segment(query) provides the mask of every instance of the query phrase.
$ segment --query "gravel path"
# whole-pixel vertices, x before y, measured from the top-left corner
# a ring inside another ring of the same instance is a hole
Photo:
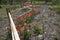
[[[43,24],[44,32],[44,40],[56,40],[53,38],[55,38],[59,39],[59,35],[58,30],[57,32],[59,25],[60,27],[59,23],[60,25],[60,21],[57,20],[60,18],[60,16],[53,11],[50,10],[47,5],[42,5],[34,7],[39,9],[41,13],[35,16],[33,20],[32,19],[32,23],[34,21],[40,22],[40,24]],[[59,31],[60,31],[60,30],[59,29]],[[58,33],[58,34],[57,35],[57,33]]]

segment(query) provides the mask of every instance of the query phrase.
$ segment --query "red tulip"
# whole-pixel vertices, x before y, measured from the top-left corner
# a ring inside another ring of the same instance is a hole
[[[24,37],[20,36],[18,37],[21,39]]]
[[[33,13],[29,13],[28,17],[29,15],[29,18],[32,14]]]
[[[20,27],[22,27],[22,24],[17,25]]]
[[[26,19],[25,21],[24,19],[24,23],[27,23]]]
[[[9,27],[6,29],[11,30],[11,28]]]
[[[26,12],[25,17],[28,17],[28,13],[27,14]]]
[[[25,15],[22,16],[25,18]]]
[[[22,15],[21,20],[24,20],[24,16],[23,17]]]
[[[24,32],[24,29],[22,28],[19,29],[21,30],[19,31]]]
[[[24,23],[24,26],[27,26],[27,23]]]
[[[19,32],[20,28],[20,27],[16,27],[16,28]]]
[[[27,17],[31,16],[32,12],[31,10],[30,12],[26,13],[25,16],[26,17]]]
[[[17,25],[15,25],[15,26],[18,32],[20,29],[21,28]]]
[[[22,19],[19,17],[18,16],[16,20],[19,21]]]

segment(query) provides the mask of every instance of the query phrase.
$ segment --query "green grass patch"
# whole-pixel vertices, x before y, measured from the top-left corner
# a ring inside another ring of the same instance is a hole
[[[49,6],[49,9],[51,9],[55,11],[60,14],[60,5],[52,5],[54,6]]]
[[[22,7],[19,5],[13,5],[11,8],[10,6],[11,10],[17,10],[15,9]]]
[[[49,8],[54,9],[60,9],[60,5],[52,5],[54,6],[49,6]]]
[[[5,8],[1,8],[0,11],[0,20],[5,16],[7,15],[6,10]],[[1,19],[1,17],[2,17],[2,18]]]
[[[35,5],[44,4],[46,2],[42,1],[33,1],[32,4]]]
[[[6,9],[5,8],[1,8],[0,11],[0,13],[5,12],[6,12]]]
[[[5,40],[2,38],[0,38],[0,40]]]

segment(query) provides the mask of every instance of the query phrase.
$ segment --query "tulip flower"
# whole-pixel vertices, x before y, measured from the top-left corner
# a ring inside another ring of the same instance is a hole
[[[20,27],[22,27],[22,24],[17,25]]]
[[[19,29],[21,30],[19,31],[24,32],[24,29],[22,28]]]
[[[20,17],[22,19],[20,20],[24,20],[24,16]]]
[[[10,27],[7,28],[10,32],[11,28]]]
[[[28,17],[28,13],[27,14],[26,12],[25,17]]]
[[[29,15],[29,18],[32,14],[33,13],[29,13],[28,17]]]
[[[24,15],[25,17],[29,17],[32,12],[31,11],[29,12]]]
[[[16,27],[17,31],[21,30],[20,29],[20,27]]]
[[[27,23],[24,23],[24,26],[27,26]]]
[[[27,23],[27,20],[24,20],[24,23]]]
[[[19,21],[22,19],[19,17],[18,16],[16,20]]]

